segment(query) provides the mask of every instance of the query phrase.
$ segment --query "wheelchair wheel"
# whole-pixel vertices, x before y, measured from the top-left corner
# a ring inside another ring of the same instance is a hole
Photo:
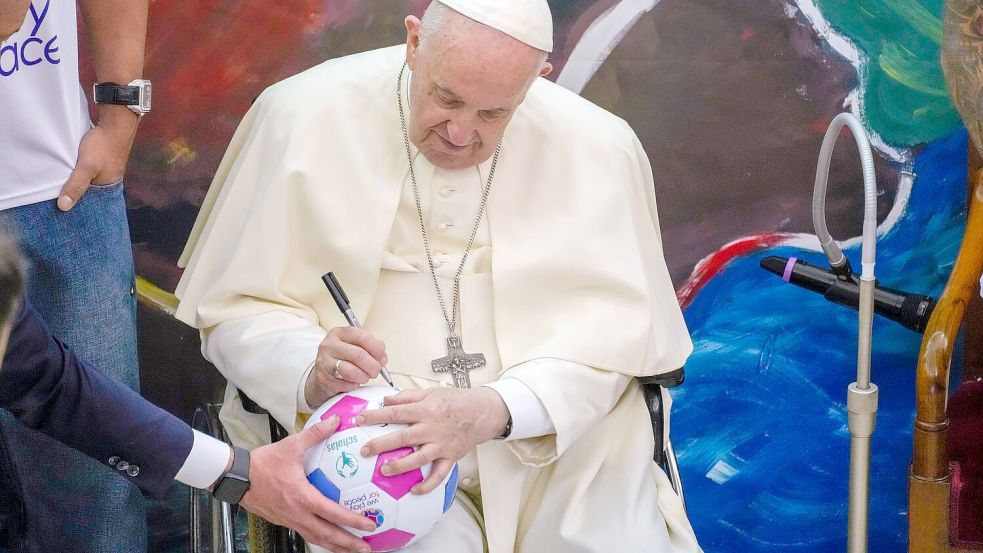
[[[215,500],[207,490],[192,489],[190,495],[190,536],[192,553],[235,553],[234,533],[235,519],[232,506]],[[207,403],[196,410],[192,422],[192,428],[222,441],[228,442],[218,416],[218,405]]]
[[[236,553],[236,522],[245,519],[249,553],[305,553],[306,549],[302,538],[295,532],[284,527],[273,524],[258,516],[217,500],[208,491],[192,489],[190,495],[191,553]],[[223,428],[218,415],[221,404],[206,403],[196,410],[192,423],[193,428],[225,442],[230,442]],[[280,434],[285,436],[287,431],[281,429],[282,433],[270,432],[276,440]],[[240,519],[240,511],[246,515]]]
[[[673,489],[679,497],[683,505],[684,511],[687,511],[686,501],[684,495],[682,482],[678,466],[677,459],[670,440],[666,445],[663,456],[659,464],[668,476]]]

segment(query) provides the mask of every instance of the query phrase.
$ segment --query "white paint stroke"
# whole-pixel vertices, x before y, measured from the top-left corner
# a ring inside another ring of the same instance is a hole
[[[832,26],[812,0],[795,0],[796,7],[786,4],[785,11],[786,15],[794,19],[799,12],[805,17],[819,37],[827,42],[833,50],[843,57],[853,65],[858,75],[858,86],[850,92],[844,102],[844,107],[849,107],[850,111],[864,122],[863,111],[864,92],[867,82],[865,67],[868,61],[861,51],[850,39],[834,30]],[[871,129],[865,124],[873,146],[895,161],[906,163],[911,161],[911,152],[907,149],[899,149],[888,145],[879,134]]]
[[[656,6],[660,0],[622,0],[591,23],[571,53],[556,82],[568,89],[579,94],[618,44],[641,17]],[[860,51],[852,41],[834,30],[832,26],[812,0],[794,0],[796,4],[786,3],[783,8],[786,15],[793,20],[801,12],[820,38],[826,41],[830,47],[852,64],[858,74],[858,86],[847,95],[843,105],[863,122],[863,91],[866,84],[866,76],[863,66],[866,62]],[[914,177],[910,167],[913,157],[910,149],[898,149],[887,144],[879,134],[868,128],[872,146],[893,160],[904,165],[891,211],[877,227],[877,236],[882,236],[891,230],[904,213],[911,195]],[[817,237],[813,234],[800,233],[789,235],[783,244],[816,251],[820,250]],[[861,235],[837,242],[845,249],[861,243]],[[711,257],[707,256],[694,266],[694,274]]]
[[[882,237],[893,229],[904,213],[911,195],[915,176],[909,169],[903,169],[899,181],[894,203],[891,210],[881,223],[877,227],[877,236]],[[797,233],[788,235],[781,245],[792,246],[817,252],[821,250],[816,234]],[[844,240],[837,240],[837,244],[844,249],[859,245],[862,241],[862,237],[858,235]]]
[[[718,460],[705,475],[708,478],[717,484],[724,484],[733,477],[740,473],[740,470],[723,460]]]
[[[829,44],[831,48],[849,61],[854,67],[858,75],[858,87],[849,93],[844,102],[844,107],[849,106],[852,113],[862,121],[863,101],[862,91],[865,85],[865,76],[862,65],[863,61],[859,49],[846,37],[836,32],[811,0],[795,0],[797,5],[785,4],[785,12],[787,16],[794,19],[801,11],[818,35]],[[911,194],[915,177],[911,167],[913,157],[910,149],[898,149],[888,146],[879,136],[868,129],[872,146],[894,160],[903,164],[894,203],[891,210],[877,228],[877,236],[881,237],[888,233],[898,222],[906,210]],[[808,233],[787,234],[781,245],[792,246],[811,251],[821,251],[817,235]],[[692,279],[717,251],[698,261],[693,272],[681,288],[685,289],[693,286]],[[862,235],[836,241],[844,250],[862,243]],[[853,147],[853,141],[846,141],[845,147]]]
[[[556,81],[556,83],[576,93],[580,94],[613,50],[641,17],[656,6],[660,0],[622,0],[593,21],[575,46]]]
[[[863,92],[866,86],[867,76],[863,66],[868,62],[859,49],[851,40],[835,31],[829,22],[812,0],[795,0],[796,6],[786,5],[785,12],[790,18],[795,18],[799,11],[806,18],[820,38],[826,41],[834,51],[849,61],[854,67],[858,76],[858,86],[847,95],[844,101],[844,107],[849,107],[851,112],[863,122]],[[881,152],[893,160],[902,164],[901,174],[891,210],[877,228],[877,237],[883,236],[895,226],[906,210],[910,198],[915,177],[911,168],[913,157],[911,149],[900,149],[889,146],[880,135],[865,125],[873,148]],[[807,250],[820,251],[818,239],[815,234],[792,234],[783,244],[802,248]],[[861,243],[862,239],[860,235],[836,242],[843,248],[853,247]],[[847,141],[846,147],[853,147],[853,141]]]

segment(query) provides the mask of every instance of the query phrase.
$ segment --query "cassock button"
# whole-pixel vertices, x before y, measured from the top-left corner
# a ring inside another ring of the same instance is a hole
[[[439,191],[440,196],[445,198],[450,197],[454,190],[448,187],[442,187]]]
[[[469,477],[466,477],[462,479],[462,484],[465,486],[471,486],[474,482],[473,478]]]
[[[126,469],[126,473],[131,477],[135,477],[139,474],[140,470],[138,466],[134,465],[131,465]]]
[[[117,456],[113,456],[109,458],[108,463],[110,466],[114,466],[122,460],[121,457]]]
[[[117,470],[123,471],[127,470],[130,466],[128,462],[124,460],[120,460],[116,465]]]
[[[438,224],[437,223],[436,227],[439,232],[444,232],[449,229],[452,225],[449,224],[444,222],[442,222]]]

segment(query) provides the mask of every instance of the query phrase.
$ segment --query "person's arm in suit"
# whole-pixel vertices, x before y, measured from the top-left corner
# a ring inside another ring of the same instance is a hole
[[[33,309],[25,300],[13,317],[7,350],[0,367],[0,407],[9,411],[26,426],[44,433],[103,463],[115,463],[114,469],[150,495],[161,497],[172,480],[183,471],[197,441],[214,441],[204,434],[196,433],[185,423],[79,359],[67,347],[51,334]],[[251,486],[241,502],[245,507],[272,522],[296,529],[311,543],[354,550],[363,549],[368,545],[334,525],[344,525],[367,530],[375,528],[373,522],[330,501],[307,483],[303,468],[303,452],[331,435],[338,424],[334,422],[318,424],[304,432],[252,451],[249,475]],[[228,468],[228,448],[222,443],[226,458],[219,458],[215,478]],[[120,460],[126,460],[129,466],[140,470],[118,470]]]
[[[113,457],[126,461],[138,470],[119,472],[151,496],[161,497],[190,453],[194,436],[190,427],[169,413],[146,401],[135,392],[80,360],[61,342],[52,336],[40,318],[27,302],[23,302],[15,314],[0,377],[0,405],[26,426],[41,432],[105,464]]]

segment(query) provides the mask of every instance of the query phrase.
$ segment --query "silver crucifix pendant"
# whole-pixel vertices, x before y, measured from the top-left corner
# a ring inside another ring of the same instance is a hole
[[[482,353],[470,354],[464,352],[460,337],[452,333],[447,339],[448,356],[433,360],[431,364],[433,372],[438,374],[448,372],[452,375],[455,387],[460,388],[470,388],[469,371],[484,367],[486,363],[485,357]]]

